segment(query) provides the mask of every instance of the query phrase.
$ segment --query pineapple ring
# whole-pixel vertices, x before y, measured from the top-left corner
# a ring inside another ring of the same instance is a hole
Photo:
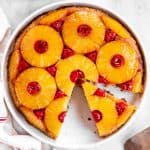
[[[46,71],[43,69],[32,67],[22,72],[17,78],[15,82],[15,88],[16,94],[21,105],[28,107],[26,108],[35,109],[40,109],[45,107],[53,100],[56,90],[56,86],[54,78]],[[32,82],[35,81],[39,83],[40,87],[41,87],[39,92],[35,95],[30,94],[27,90],[28,83]]]
[[[80,70],[84,73],[85,77],[85,79],[96,82],[98,79],[98,73],[96,67],[96,65],[90,60],[84,56],[82,55],[77,54],[63,60],[60,60],[56,65],[57,70],[56,75],[56,82],[58,86],[59,90],[60,89],[66,94],[70,96],[73,88],[75,84],[75,83],[70,80],[70,76],[72,72],[76,70]]]
[[[120,84],[125,82],[128,81],[134,77],[138,69],[139,63],[137,57],[136,51],[127,43],[122,41],[113,41],[103,46],[99,51],[96,63],[99,73],[102,76],[107,80],[112,83],[116,84]],[[111,63],[112,57],[117,54],[118,54],[124,57],[124,61],[125,61],[123,65],[119,67],[113,67]]]
[[[53,28],[46,26],[42,25],[38,25],[34,27],[27,32],[24,37],[21,44],[21,53],[25,60],[30,64],[34,66],[41,67],[47,67],[53,64],[59,59],[61,58],[61,54],[63,49],[63,43],[61,38],[59,34]],[[46,47],[47,49],[44,53],[40,53],[35,50],[35,43],[38,41],[46,41],[40,43],[47,43]]]
[[[66,112],[68,103],[69,101],[69,97],[62,97],[64,98],[59,98],[51,102],[48,106],[45,111],[45,116],[44,121],[47,129],[48,129],[50,136],[54,138],[54,139],[58,136],[62,123],[59,119],[59,116],[62,112]],[[62,121],[63,120],[65,116],[63,115]],[[66,113],[62,113],[64,114]]]
[[[93,12],[82,11],[78,11],[67,17],[64,23],[62,32],[64,40],[67,46],[79,53],[87,53],[92,51],[98,49],[103,42],[105,33],[105,29],[104,25],[98,16]],[[78,33],[79,27],[81,26],[85,26],[85,28],[89,30],[88,32],[84,31],[86,32],[87,36],[83,37],[79,34]]]

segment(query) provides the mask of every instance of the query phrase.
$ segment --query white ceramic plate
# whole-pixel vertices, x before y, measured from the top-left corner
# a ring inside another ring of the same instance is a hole
[[[137,41],[141,50],[143,57],[145,68],[145,83],[144,92],[142,98],[137,95],[132,94],[128,92],[122,92],[118,89],[113,87],[109,87],[112,93],[121,98],[125,98],[129,101],[139,106],[139,98],[143,99],[142,100],[141,106],[144,100],[147,95],[147,79],[148,73],[147,60],[147,56],[143,50],[141,43],[138,39],[137,35],[125,22],[122,18],[117,15],[113,12],[100,6],[100,4],[91,2],[86,2],[72,1],[68,1],[70,2],[64,1],[57,2],[46,6],[40,9],[33,13],[22,22],[16,29],[10,39],[6,48],[2,68],[2,75],[4,83],[5,93],[5,99],[8,107],[13,116],[20,125],[22,127],[29,133],[43,142],[52,145],[52,146],[70,150],[71,149],[75,149],[82,150],[80,149],[90,148],[97,145],[101,145],[102,143],[107,142],[113,138],[113,137],[117,136],[123,132],[127,132],[126,127],[131,126],[137,115],[137,112],[135,113],[125,126],[124,126],[118,131],[112,135],[106,138],[100,139],[95,132],[96,130],[94,122],[88,120],[89,117],[92,118],[82,91],[80,88],[75,88],[72,96],[69,110],[61,131],[59,138],[56,141],[50,138],[29,124],[24,118],[16,109],[11,98],[8,88],[7,75],[7,64],[9,55],[12,50],[13,43],[16,37],[21,30],[36,17],[43,13],[65,6],[71,6],[75,5],[80,6],[86,6],[95,8],[100,9],[108,13],[117,19],[128,28],[133,35]]]

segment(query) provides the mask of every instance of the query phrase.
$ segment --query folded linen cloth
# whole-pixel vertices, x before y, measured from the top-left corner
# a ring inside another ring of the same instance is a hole
[[[0,28],[0,42],[2,42],[6,34],[10,28],[10,25],[2,9],[0,7],[0,21],[1,19]]]
[[[29,135],[25,135],[17,133],[12,123],[13,119],[9,113],[8,114],[7,108],[4,101],[3,94],[3,90],[1,78],[0,76],[0,143],[3,143],[3,144],[0,144],[1,146],[5,147],[5,149],[10,149],[10,146],[14,148],[12,149],[30,150],[41,150],[42,148],[41,142]],[[1,19],[0,28],[0,65],[1,63],[2,57],[6,43],[7,42],[10,31],[10,26],[8,21],[2,9],[0,7],[0,21]],[[9,145],[7,148],[6,144],[7,145]],[[5,146],[3,145],[4,144],[5,144]],[[1,70],[1,66],[0,68]]]

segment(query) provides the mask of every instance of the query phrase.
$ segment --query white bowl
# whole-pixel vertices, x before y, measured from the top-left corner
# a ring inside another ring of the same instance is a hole
[[[142,107],[138,107],[138,109],[136,112],[126,124],[118,131],[112,135],[108,137],[103,139],[99,139],[95,134],[93,134],[91,130],[95,129],[91,123],[88,126],[86,123],[85,118],[81,119],[80,117],[89,115],[89,112],[87,112],[87,108],[83,109],[83,105],[86,105],[86,103],[80,101],[76,102],[72,102],[75,108],[76,109],[80,108],[80,116],[78,113],[78,115],[73,112],[75,112],[74,108],[71,108],[71,110],[74,114],[73,115],[74,119],[70,120],[66,118],[65,122],[69,122],[68,123],[64,123],[63,128],[69,129],[68,131],[63,130],[60,136],[56,141],[50,138],[29,124],[24,118],[17,110],[13,103],[12,99],[10,95],[9,88],[8,89],[7,69],[9,54],[10,54],[12,50],[12,46],[16,37],[22,29],[30,23],[33,19],[42,14],[49,11],[66,6],[85,6],[103,10],[105,12],[106,12],[112,16],[117,19],[132,33],[136,40],[138,44],[141,51],[141,53],[143,57],[145,70],[145,75],[144,92],[141,98],[143,100],[141,101],[140,106],[145,105],[144,100],[145,102],[148,92],[148,75],[149,71],[148,66],[148,60],[146,52],[143,47],[143,46],[139,40],[139,38],[133,29],[128,25],[126,23],[121,17],[112,11],[109,10],[103,7],[98,3],[92,2],[85,2],[75,1],[69,0],[71,1],[62,1],[50,4],[41,8],[33,13],[24,20],[16,29],[9,40],[6,48],[2,65],[2,74],[4,90],[4,94],[6,103],[11,113],[20,126],[25,129],[28,133],[32,135],[41,141],[55,147],[69,150],[72,149],[77,149],[79,150],[89,148],[89,149],[96,146],[100,146],[103,143],[108,143],[111,139],[116,137],[126,132],[128,127],[132,126],[133,123],[142,110],[141,111]],[[80,98],[80,92],[76,92],[77,94],[79,100]],[[71,128],[70,128],[70,124],[73,127]],[[90,128],[88,131],[88,127]],[[76,126],[73,125],[76,124]],[[74,135],[72,133],[73,131]],[[72,137],[69,136],[71,135]]]

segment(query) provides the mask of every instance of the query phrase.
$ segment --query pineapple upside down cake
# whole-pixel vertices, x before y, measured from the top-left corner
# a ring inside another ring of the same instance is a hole
[[[111,94],[111,91],[107,91],[102,88],[97,87],[97,83],[107,86],[112,85],[118,87],[122,91],[128,91],[132,93],[138,94],[143,92],[143,64],[141,55],[135,39],[133,37],[131,33],[118,21],[102,11],[85,7],[67,7],[52,11],[40,16],[31,22],[20,34],[16,40],[13,50],[10,56],[8,69],[9,87],[14,102],[19,111],[22,113],[28,122],[54,139],[58,137],[59,133],[67,112],[69,102],[74,86],[78,86],[82,87],[90,110],[97,128],[99,136],[103,137],[109,135],[118,130],[121,126],[125,124],[132,115],[137,107],[123,99],[120,99]]]

